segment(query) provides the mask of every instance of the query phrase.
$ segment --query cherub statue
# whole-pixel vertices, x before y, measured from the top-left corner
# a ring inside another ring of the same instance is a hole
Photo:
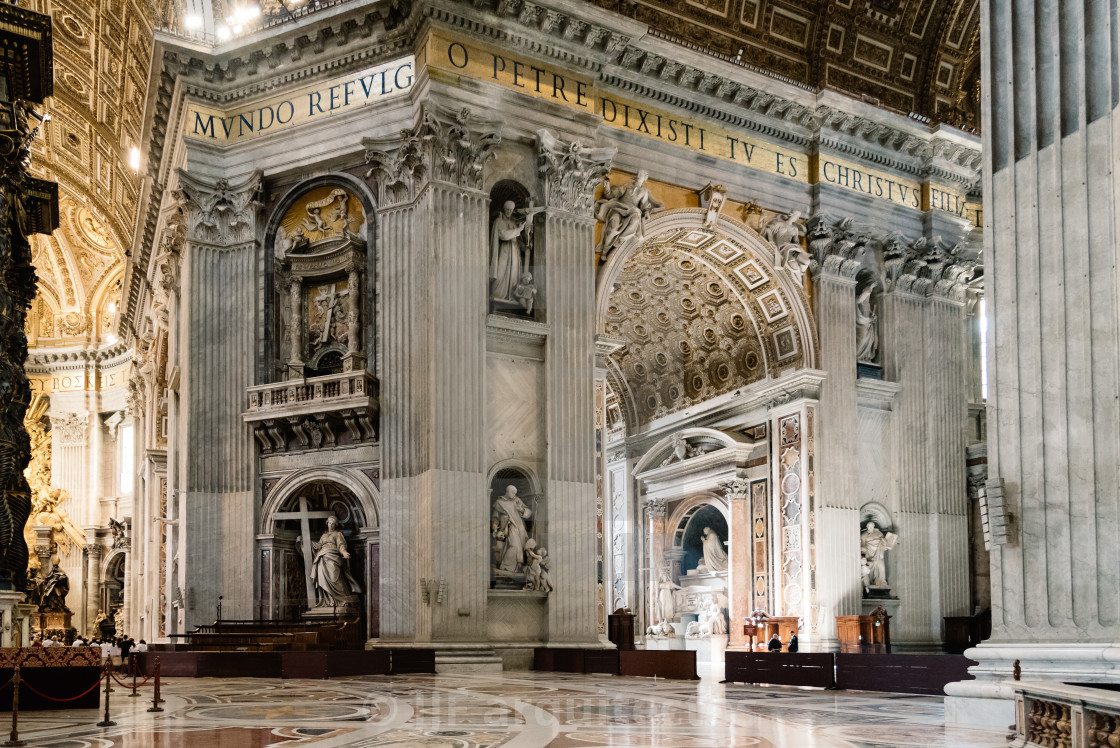
[[[513,289],[513,296],[515,300],[519,302],[527,314],[532,314],[536,296],[538,293],[538,289],[533,279],[532,273],[525,269],[521,274],[518,282]]]

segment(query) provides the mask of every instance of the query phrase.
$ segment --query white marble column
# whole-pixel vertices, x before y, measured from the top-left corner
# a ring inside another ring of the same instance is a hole
[[[720,483],[730,508],[729,537],[728,591],[730,600],[728,612],[729,624],[729,634],[728,649],[745,649],[749,644],[743,634],[743,620],[753,611],[753,574],[754,560],[752,551],[751,490],[750,482],[743,476]]]
[[[598,180],[608,171],[614,150],[586,148],[578,143],[565,143],[543,130],[538,132],[539,169],[544,178],[545,196],[543,266],[550,331],[545,345],[546,461],[546,500],[548,504],[548,546],[552,560],[551,576],[556,589],[551,593],[548,608],[548,635],[550,643],[598,645],[597,534],[595,475],[595,439],[594,398],[595,368],[594,329],[595,285],[593,195]]]
[[[1117,267],[1120,128],[1115,62],[1120,53],[1114,10],[1108,3],[1023,2],[981,0],[982,25],[985,245],[985,289],[992,326],[989,330],[988,507],[993,619],[992,638],[967,654],[981,663],[971,671],[977,680],[951,685],[947,719],[958,722],[994,714],[1006,726],[1011,693],[1004,683],[1018,659],[1023,678],[1083,682],[1120,679],[1120,457],[1120,311],[1117,306]]]
[[[257,234],[262,176],[258,171],[232,184],[223,179],[214,180],[180,170],[175,195],[185,215],[187,227],[183,263],[182,362],[182,444],[189,445],[183,456],[184,471],[180,478],[186,509],[180,523],[181,561],[185,566],[188,627],[214,618],[218,596],[223,596],[223,617],[244,619],[254,616],[254,572],[244,564],[255,557],[256,510],[254,489],[256,466],[251,432],[241,419],[246,388],[254,383],[256,340],[261,324],[257,292],[262,259]]]
[[[427,101],[412,138],[365,142],[379,205],[379,250],[383,271],[383,379],[381,386],[383,471],[380,564],[380,640],[388,642],[482,642],[486,640],[486,595],[489,585],[489,501],[485,478],[485,382],[485,317],[487,309],[488,195],[482,189],[483,169],[499,139],[493,124],[461,111],[451,112]],[[411,170],[420,162],[416,151],[423,148],[431,170]]]

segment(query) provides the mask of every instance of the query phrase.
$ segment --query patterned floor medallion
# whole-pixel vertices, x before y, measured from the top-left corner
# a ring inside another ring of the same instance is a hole
[[[1002,733],[944,727],[942,699],[934,697],[723,685],[713,673],[694,683],[635,678],[511,672],[500,675],[357,677],[332,680],[164,679],[164,713],[147,713],[148,701],[129,698],[118,688],[110,707],[116,727],[96,728],[102,714],[93,710],[21,713],[20,734],[30,745],[54,748],[364,748],[593,748],[600,745],[621,748],[890,748],[994,748],[1005,745]],[[6,732],[5,715],[0,715],[0,732]]]

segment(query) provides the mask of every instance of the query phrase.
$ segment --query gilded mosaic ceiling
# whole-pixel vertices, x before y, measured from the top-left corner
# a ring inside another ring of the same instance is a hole
[[[140,146],[154,25],[166,23],[176,16],[175,0],[22,0],[21,5],[51,15],[53,21],[55,84],[54,95],[42,109],[50,116],[33,148],[32,169],[37,176],[59,182],[61,226],[51,237],[34,237],[33,251],[41,289],[28,319],[31,344],[95,342],[108,336],[120,279],[123,272],[124,248],[131,244],[141,180],[130,164],[132,149]]]
[[[810,87],[836,90],[906,114],[911,112],[964,129],[979,129],[980,74],[979,55],[980,10],[978,0],[804,0],[800,3],[778,0],[588,0],[594,4],[644,22],[661,35],[722,54]]]

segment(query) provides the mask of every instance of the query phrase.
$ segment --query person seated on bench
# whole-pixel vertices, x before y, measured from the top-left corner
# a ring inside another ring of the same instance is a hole
[[[787,652],[792,653],[798,652],[798,638],[795,631],[790,631],[790,636],[789,641],[787,647]]]
[[[768,643],[768,652],[780,652],[782,648],[782,643],[779,636],[776,631],[771,638]]]

